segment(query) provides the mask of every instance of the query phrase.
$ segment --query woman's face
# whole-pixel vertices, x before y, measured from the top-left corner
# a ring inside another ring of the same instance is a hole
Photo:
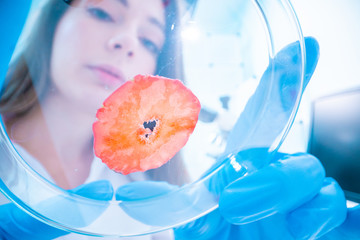
[[[57,91],[73,103],[92,111],[100,106],[107,96],[126,81],[138,74],[154,74],[158,55],[165,41],[165,12],[162,0],[79,0],[64,14],[55,31],[50,67],[52,80]]]

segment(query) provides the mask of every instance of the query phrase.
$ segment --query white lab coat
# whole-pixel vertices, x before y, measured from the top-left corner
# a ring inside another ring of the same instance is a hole
[[[125,176],[121,174],[116,173],[108,168],[101,160],[94,156],[94,159],[92,163],[90,173],[85,183],[89,183],[101,179],[107,179],[113,184],[113,188],[116,190],[118,186],[123,185],[130,182],[135,181],[145,180],[146,176],[142,172],[137,173],[133,173]],[[14,144],[15,148],[26,162],[36,171],[42,176],[50,181],[54,181],[42,165],[32,156],[23,148],[19,144]],[[119,238],[122,240],[173,240],[173,235],[172,230],[166,231],[144,236],[125,238]],[[97,237],[91,237],[83,235],[72,233],[56,239],[66,240],[65,239],[77,240],[100,239]],[[3,204],[10,202],[4,195],[0,193],[0,205]],[[105,211],[104,214],[112,214],[112,211]],[[108,222],[103,224],[109,224]],[[105,239],[111,239],[110,237]]]

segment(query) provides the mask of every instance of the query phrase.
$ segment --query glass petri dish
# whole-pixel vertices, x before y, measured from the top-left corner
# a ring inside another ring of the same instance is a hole
[[[33,1],[22,33],[18,41],[1,88],[1,140],[0,189],[8,198],[25,211],[41,221],[61,229],[89,236],[137,236],[155,233],[185,224],[201,217],[217,208],[219,195],[223,187],[229,182],[269,163],[286,136],[293,122],[301,97],[303,86],[305,62],[304,41],[299,23],[290,3],[285,0],[222,0],[203,0],[186,2],[166,1],[162,4],[154,0],[144,13],[144,8],[135,8],[137,1],[128,1],[128,6],[116,0],[88,1],[72,1],[49,0],[45,1]],[[96,109],[101,107],[103,100],[116,88],[110,83],[98,83],[95,77],[87,72],[81,72],[81,66],[103,62],[115,65],[129,77],[135,74],[153,71],[154,74],[182,80],[199,99],[202,107],[197,125],[189,140],[180,153],[163,166],[157,169],[126,175],[114,172],[93,155],[91,126],[95,118]],[[110,199],[102,200],[85,197],[76,190],[85,184],[101,180],[110,182],[114,190],[129,186],[149,189],[141,198],[119,200],[115,196]],[[136,57],[138,53],[144,55],[135,69],[123,59]],[[148,18],[159,15],[159,10],[166,26],[159,33],[158,18]],[[126,55],[111,55],[114,49],[123,50],[127,47]],[[135,51],[136,44],[143,44]],[[161,186],[167,185],[166,192]]]

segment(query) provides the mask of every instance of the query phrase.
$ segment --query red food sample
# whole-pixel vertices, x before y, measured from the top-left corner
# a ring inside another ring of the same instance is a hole
[[[180,81],[163,77],[146,75],[136,75],[132,81],[128,81],[109,96],[104,102],[103,107],[99,109],[96,115],[98,120],[93,124],[94,142],[94,147],[95,155],[101,159],[110,169],[123,174],[128,174],[134,172],[147,170],[160,167],[168,161],[185,145],[194,129],[197,122],[201,106],[199,101],[195,95]]]

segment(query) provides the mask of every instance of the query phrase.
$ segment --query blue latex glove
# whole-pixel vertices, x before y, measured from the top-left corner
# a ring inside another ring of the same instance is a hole
[[[11,202],[0,206],[0,239],[12,239],[16,240],[33,239],[39,240],[44,239],[52,239],[70,233],[65,230],[59,229],[51,226],[31,216]],[[47,200],[41,203],[41,207],[44,209],[48,209],[49,212],[54,212],[58,215],[62,214],[64,217],[73,219],[72,225],[79,227],[86,226],[96,219],[105,209],[107,205],[105,204],[94,211],[87,211],[80,206],[76,205],[76,203],[67,206],[68,211],[64,212],[59,212],[56,207],[65,202],[60,197]],[[103,201],[108,201],[112,199],[113,195],[113,191],[111,183],[105,180],[102,180],[83,185],[69,191],[83,197]]]
[[[352,240],[356,240],[360,239],[360,205],[357,206],[349,209],[348,208],[347,217],[344,223],[339,227],[332,230],[332,231],[320,238],[320,240],[337,240],[341,239]]]
[[[319,56],[319,46],[316,40],[310,37],[304,38],[306,60],[305,75],[302,87],[300,90],[301,78],[301,55],[300,46],[298,42],[290,44],[284,48],[270,61],[269,65],[263,75],[255,92],[248,101],[244,109],[227,138],[226,143],[225,155],[232,153],[236,153],[242,150],[257,147],[269,147],[273,145],[277,145],[285,127],[290,119],[296,104],[297,97],[300,95],[307,85],[316,67]],[[264,164],[269,164],[265,160]]]
[[[229,136],[225,154],[240,152],[226,161],[224,167],[207,181],[208,189],[215,194],[220,196],[218,209],[197,220],[175,229],[176,239],[217,239],[313,239],[321,236],[342,224],[346,216],[346,207],[344,195],[340,187],[333,179],[325,178],[324,169],[318,160],[311,155],[303,154],[287,155],[278,153],[270,156],[266,148],[250,148],[244,151],[238,147],[248,146],[243,142],[248,141],[256,146],[270,146],[282,130],[291,113],[293,101],[298,94],[292,91],[297,89],[300,77],[299,72],[299,44],[293,43],[280,52],[271,63],[268,69],[264,74],[257,90],[248,103]],[[165,225],[171,222],[177,216],[176,210],[172,213],[162,210],[175,201],[187,203],[191,200],[188,194],[177,187],[163,182],[137,182],[118,188],[116,195],[117,199],[124,201],[119,204],[133,217],[148,224],[159,225]],[[261,103],[262,95],[271,87],[271,101],[269,111],[264,113],[263,118],[268,124],[261,124],[255,133],[251,133],[252,139],[244,137],[239,137],[240,133],[247,135],[249,126],[257,115],[257,110]],[[305,42],[307,59],[305,88],[315,68],[318,57],[318,46],[316,40],[306,37]],[[140,210],[131,205],[131,201],[138,202],[154,196],[163,204],[158,204],[161,208],[149,208]],[[272,85],[268,79],[275,76],[277,83]]]
[[[346,216],[346,207],[344,195],[338,184],[332,179],[324,177],[324,170],[320,162],[312,156],[307,154],[301,154],[287,155],[278,153],[275,157],[275,161],[266,167],[240,177],[229,162],[225,166],[210,182],[209,186],[212,191],[219,192],[219,186],[226,186],[220,193],[219,208],[199,219],[174,229],[176,239],[198,240],[209,239],[219,240],[248,239],[312,239],[323,235],[341,224]],[[142,181],[144,182],[134,182],[119,188],[116,193],[117,200],[137,201],[156,196],[161,196],[167,193],[179,191],[179,187],[163,182]],[[154,208],[142,209],[138,212],[136,208],[128,208],[128,214],[148,224],[152,223],[158,225],[162,220],[164,225],[175,216],[167,216],[163,210]],[[256,157],[258,161],[263,161],[262,154],[267,154],[266,149],[251,149],[235,155],[237,159],[245,160]],[[188,202],[187,195],[177,194],[170,194],[163,202],[162,206],[170,205],[175,201]]]
[[[226,177],[231,181],[220,194],[219,209],[214,213],[222,224],[222,231],[213,226],[205,226],[206,229],[213,229],[207,233],[209,237],[199,238],[204,230],[204,225],[197,228],[191,228],[187,225],[176,230],[179,239],[314,239],[337,227],[344,221],[346,214],[346,204],[343,192],[337,183],[332,179],[324,177],[324,171],[319,161],[310,155],[306,154],[283,155],[277,154],[276,161],[265,167],[233,181],[229,176],[233,175],[230,168],[218,176],[220,181]],[[251,152],[239,153],[236,158],[247,161],[253,155],[257,157],[262,156]],[[206,223],[212,225],[212,220]]]
[[[240,177],[233,167],[226,167],[209,181],[209,188],[213,191],[220,194],[219,209],[200,219],[175,230],[178,239],[314,239],[324,235],[341,224],[346,216],[346,204],[343,192],[337,183],[332,179],[324,177],[324,171],[319,161],[308,154],[286,155],[278,154],[269,157],[266,149],[250,149],[246,151],[242,151],[235,156],[236,161],[246,169],[246,174]],[[299,79],[298,69],[299,57],[299,49],[296,42],[281,51],[274,59],[262,78],[259,87],[248,103],[243,113],[229,136],[226,153],[236,152],[238,147],[247,144],[241,141],[247,140],[254,145],[270,146],[278,134],[288,117],[292,102],[297,94],[291,94]],[[239,134],[247,131],[256,114],[261,97],[268,85],[267,80],[270,76],[274,76],[278,83],[280,94],[273,90],[271,100],[280,102],[274,102],[269,111],[265,113],[263,119],[267,124],[261,124],[250,140],[239,137]],[[306,55],[305,88],[315,69],[318,57],[318,45],[315,39],[305,37]],[[277,108],[280,104],[282,109]]]

